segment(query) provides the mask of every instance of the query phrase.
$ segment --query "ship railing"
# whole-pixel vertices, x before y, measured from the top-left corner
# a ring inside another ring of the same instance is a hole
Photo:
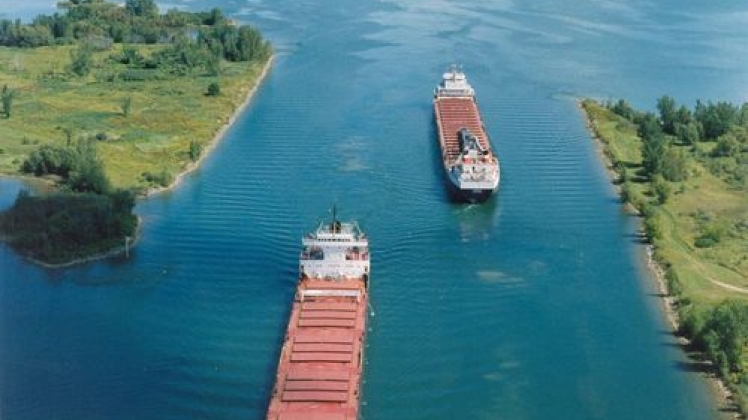
[[[438,96],[470,96],[470,97],[474,96],[474,90],[469,87],[440,87],[435,88],[435,94]]]
[[[327,289],[326,289],[308,289],[300,291],[300,298],[301,302],[304,302],[306,298],[317,297],[348,297],[356,299],[356,301],[359,301],[361,294],[360,290]]]

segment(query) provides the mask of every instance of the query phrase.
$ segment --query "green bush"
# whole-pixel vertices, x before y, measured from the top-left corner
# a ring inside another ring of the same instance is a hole
[[[682,293],[682,286],[679,279],[677,274],[673,268],[669,267],[665,273],[665,279],[669,293],[673,296],[680,296]]]
[[[149,81],[156,80],[162,80],[163,78],[158,70],[150,69],[132,68],[128,68],[120,73],[119,77],[122,81],[129,82]]]
[[[11,208],[0,215],[0,230],[8,239],[10,244],[21,253],[46,262],[57,263],[103,251],[123,242],[124,237],[134,235],[137,225],[137,219],[132,213],[135,202],[132,192],[118,190],[110,194],[99,194],[87,193],[81,194],[61,193],[45,196],[31,196],[27,191],[22,191]]]
[[[109,182],[105,174],[103,164],[97,155],[95,143],[88,141],[80,141],[74,146],[59,146],[45,145],[32,152],[22,164],[21,171],[25,173],[32,173],[37,176],[50,175],[56,175],[62,178],[64,187],[76,192],[90,192],[102,194],[109,191]]]
[[[720,242],[727,231],[728,230],[726,226],[718,220],[716,220],[704,224],[700,230],[700,235],[695,239],[694,246],[701,248],[708,248],[716,245]]]
[[[200,143],[196,140],[193,139],[190,143],[189,155],[191,160],[194,162],[198,160],[200,157],[202,153],[202,147]]]
[[[708,313],[704,325],[696,334],[695,341],[704,348],[719,370],[723,378],[733,383],[740,381],[744,375],[742,367],[743,354],[748,341],[748,305],[737,301],[727,301],[720,304]]]
[[[162,171],[159,173],[144,172],[142,175],[146,182],[165,187],[169,186],[173,180],[173,175],[167,171]]]
[[[652,182],[652,188],[656,198],[658,204],[664,204],[670,196],[671,192],[671,188],[669,184],[665,180],[663,176],[658,174],[653,177]]]
[[[644,225],[644,229],[647,236],[651,242],[655,242],[662,238],[663,232],[662,222],[659,213],[659,211],[654,208],[654,206],[649,205],[645,206],[644,215],[645,213]]]
[[[208,87],[207,92],[207,96],[219,96],[221,92],[220,84],[216,82],[212,82]]]

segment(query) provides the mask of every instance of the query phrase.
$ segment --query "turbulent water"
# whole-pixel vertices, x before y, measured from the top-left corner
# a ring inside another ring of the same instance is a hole
[[[689,105],[697,98],[737,101],[748,100],[748,7],[743,0],[722,2],[615,0],[513,2],[509,0],[251,1],[184,0],[160,5],[205,9],[220,5],[234,18],[258,25],[277,47],[276,64],[253,102],[201,168],[174,191],[142,201],[137,210],[144,222],[142,239],[129,257],[53,271],[33,266],[0,245],[0,417],[4,420],[49,419],[258,419],[264,417],[295,284],[299,238],[336,204],[345,219],[357,219],[371,238],[373,256],[372,301],[362,411],[364,419],[710,419],[718,413],[705,384],[691,369],[669,334],[652,287],[638,265],[641,246],[635,242],[636,222],[621,211],[574,101],[576,97],[626,98],[636,106],[653,109],[656,98],[666,93]],[[497,196],[482,206],[451,205],[442,184],[431,105],[431,91],[447,64],[461,62],[476,91],[485,122],[502,161],[502,186]],[[1,14],[26,17],[50,8],[50,2],[0,0]],[[9,205],[20,187],[18,181],[0,181],[0,207]]]

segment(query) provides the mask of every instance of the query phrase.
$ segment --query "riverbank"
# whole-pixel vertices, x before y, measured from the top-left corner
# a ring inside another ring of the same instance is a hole
[[[152,187],[143,192],[143,196],[147,197],[156,194],[165,192],[176,188],[182,181],[185,176],[199,168],[202,163],[211,153],[224,137],[229,128],[233,125],[236,120],[251,103],[255,93],[268,74],[274,62],[274,54],[265,63],[259,75],[254,81],[252,85],[247,92],[243,101],[235,110],[225,123],[218,129],[210,141],[205,145],[199,158],[195,161],[190,162],[182,171],[175,176],[173,180],[168,186]]]
[[[240,111],[272,60],[272,55],[249,62],[222,61],[217,74],[199,73],[176,76],[154,74],[143,80],[107,80],[112,73],[133,71],[125,65],[112,61],[121,46],[94,53],[92,59],[96,65],[95,73],[86,77],[71,77],[67,74],[59,75],[60,60],[65,61],[75,49],[71,45],[25,49],[0,47],[0,85],[7,85],[14,93],[12,117],[0,120],[0,136],[4,140],[0,152],[0,174],[21,175],[21,166],[30,154],[44,146],[63,147],[81,141],[94,142],[112,187],[142,192],[170,185],[179,174],[194,166],[196,160],[200,159],[222,128],[230,124],[230,116]],[[164,46],[138,45],[133,47],[143,58],[164,53]],[[22,70],[12,70],[13,62],[22,62]],[[211,86],[221,91],[210,95]]]
[[[724,379],[719,376],[716,368],[703,352],[695,351],[692,341],[683,334],[683,322],[680,308],[682,291],[673,290],[667,275],[668,271],[674,265],[663,256],[671,253],[657,249],[653,238],[648,237],[642,220],[639,229],[639,236],[649,244],[643,244],[643,264],[648,275],[656,286],[665,318],[676,340],[694,367],[708,382],[722,413],[724,418],[745,418],[743,413],[744,409],[741,404],[742,396],[736,396]],[[633,146],[630,142],[634,137],[638,139],[637,131],[622,121],[616,121],[611,116],[617,135],[612,135],[608,132],[603,134],[600,125],[611,121],[601,121],[602,107],[590,100],[577,101],[580,112],[584,113],[587,129],[595,143],[598,154],[615,189],[628,212],[640,217],[646,217],[645,201],[640,201],[636,204],[630,197],[626,199],[623,194],[632,194],[632,191],[625,191],[623,184],[630,178],[625,170],[641,166],[641,144]],[[653,193],[648,185],[641,185],[636,188],[635,194],[649,195]],[[667,247],[667,241],[658,241],[660,247]],[[675,285],[682,285],[676,278]],[[628,184],[627,189],[634,190]],[[689,303],[692,295],[688,295]]]
[[[199,158],[186,165],[172,180],[168,186],[150,189],[143,192],[142,197],[171,190],[179,185],[184,176],[198,168],[204,160],[208,157],[215,147],[224,137],[226,132],[251,102],[254,94],[270,70],[273,62],[273,55],[265,63],[258,77],[248,84],[242,101],[208,142],[204,143],[205,147],[201,151]],[[138,218],[135,234],[130,238],[126,238],[122,245],[79,258],[58,263],[50,263],[33,257],[25,256],[29,261],[46,268],[61,268],[103,259],[127,253],[136,246],[142,230],[141,219]],[[52,188],[52,182],[44,182],[45,188],[49,193]],[[37,179],[21,176],[24,178]],[[0,238],[7,241],[7,238]]]

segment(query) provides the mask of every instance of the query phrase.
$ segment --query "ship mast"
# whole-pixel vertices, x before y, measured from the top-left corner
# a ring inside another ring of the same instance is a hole
[[[339,233],[340,229],[340,224],[337,220],[336,213],[337,213],[336,209],[336,205],[333,205],[332,212],[332,221],[330,226],[330,230],[332,234]]]

